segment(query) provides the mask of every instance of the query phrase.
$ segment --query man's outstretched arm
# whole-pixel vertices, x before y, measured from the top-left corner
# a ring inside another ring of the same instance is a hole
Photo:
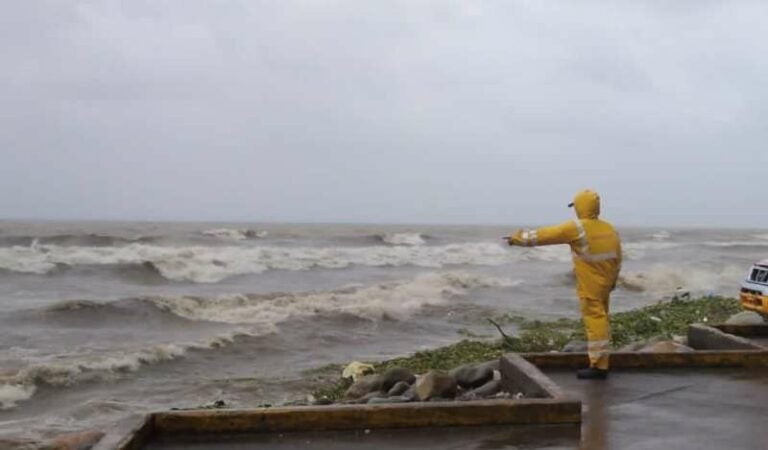
[[[527,230],[519,229],[507,238],[509,245],[522,246],[535,246],[544,245],[567,244],[571,243],[579,238],[579,231],[575,221],[568,221],[558,225],[545,227],[532,230]]]

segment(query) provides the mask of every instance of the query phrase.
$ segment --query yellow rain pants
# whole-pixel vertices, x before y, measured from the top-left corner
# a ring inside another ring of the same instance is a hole
[[[621,267],[622,254],[619,236],[611,224],[599,219],[600,209],[600,199],[597,192],[586,190],[577,194],[572,205],[575,207],[577,218],[559,225],[531,230],[517,230],[508,240],[510,245],[529,246],[563,244],[568,244],[571,248],[581,310],[588,342],[588,353],[591,367],[608,370],[608,357],[610,337],[610,327],[608,319],[610,293],[615,287]]]

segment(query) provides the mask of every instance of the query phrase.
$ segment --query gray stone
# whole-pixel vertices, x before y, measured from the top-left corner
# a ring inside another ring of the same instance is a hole
[[[562,348],[561,352],[572,353],[583,353],[588,351],[588,345],[586,341],[575,340],[569,342]]]
[[[410,401],[414,401],[418,400],[418,399],[416,391],[416,385],[415,383],[411,385],[410,385],[408,389],[400,396],[411,399],[410,400]]]
[[[467,364],[452,370],[450,374],[454,377],[458,385],[465,389],[471,389],[479,387],[492,380],[494,376],[494,370],[486,364]]]
[[[765,323],[763,317],[759,314],[755,312],[751,311],[743,311],[733,315],[726,320],[725,324],[730,325],[761,325]]]
[[[420,401],[426,401],[435,398],[446,398],[450,399],[455,398],[457,391],[457,380],[451,375],[443,372],[431,371],[416,380],[415,389],[417,397]],[[492,378],[492,370],[491,375]]]
[[[501,391],[501,380],[492,380],[477,388],[470,391],[464,395],[470,395],[479,398],[489,397],[495,395]]]
[[[392,388],[388,390],[387,395],[389,397],[400,396],[407,392],[411,388],[411,384],[404,381],[399,381],[401,382],[396,383]]]
[[[381,390],[382,384],[382,380],[380,376],[376,375],[368,375],[361,378],[350,386],[344,395],[344,399],[349,400],[358,399],[372,392]]]
[[[387,369],[381,376],[381,380],[382,384],[381,389],[385,391],[389,391],[395,385],[400,382],[404,382],[410,385],[415,382],[415,375],[408,369],[400,367]]]

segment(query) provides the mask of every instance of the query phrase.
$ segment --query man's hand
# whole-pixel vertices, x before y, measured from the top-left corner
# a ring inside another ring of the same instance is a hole
[[[526,242],[522,239],[523,230],[518,229],[517,231],[516,231],[511,235],[507,237],[507,239],[508,245],[513,246],[522,246],[526,245]]]

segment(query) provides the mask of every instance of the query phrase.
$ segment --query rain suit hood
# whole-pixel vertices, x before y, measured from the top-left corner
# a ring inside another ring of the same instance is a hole
[[[600,213],[600,198],[598,193],[590,190],[583,190],[576,194],[574,200],[571,204],[575,209],[578,219],[597,219]]]

